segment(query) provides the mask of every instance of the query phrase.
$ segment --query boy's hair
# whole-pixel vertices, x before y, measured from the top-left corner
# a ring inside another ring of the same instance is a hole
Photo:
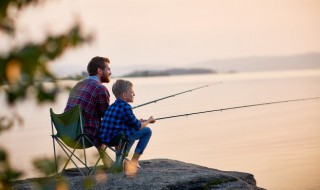
[[[133,85],[130,81],[125,80],[121,79],[119,79],[113,84],[112,89],[112,91],[116,98],[120,98],[122,94],[128,91]]]
[[[89,76],[93,76],[97,74],[97,72],[98,68],[103,69],[105,69],[105,62],[110,63],[109,59],[108,58],[96,56],[97,57],[93,57],[88,64],[87,69]]]

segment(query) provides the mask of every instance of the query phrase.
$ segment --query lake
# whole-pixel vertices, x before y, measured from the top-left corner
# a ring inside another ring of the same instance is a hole
[[[258,186],[268,189],[290,190],[313,189],[320,189],[320,99],[276,104],[202,114],[198,115],[161,120],[150,126],[153,131],[151,140],[144,154],[141,159],[166,158],[200,165],[221,170],[246,172],[254,174]],[[259,72],[245,73],[198,75],[140,78],[126,78],[133,82],[136,96],[133,106],[173,94],[205,85],[221,81],[221,83],[135,109],[135,113],[138,118],[148,118],[151,114],[156,118],[180,114],[277,101],[316,97],[320,96],[320,70],[302,70],[296,71]],[[49,110],[51,106],[56,113],[63,112],[68,96],[68,92],[61,92],[55,104],[45,104],[38,106],[32,100],[20,103],[18,107],[10,108],[5,105],[3,95],[0,96],[2,104],[1,114],[7,114],[9,110],[14,110],[24,116],[24,125],[1,134],[0,142],[10,153],[10,160],[15,168],[25,171],[24,178],[39,176],[31,165],[31,160],[38,157],[53,155]],[[112,79],[111,83],[106,85],[111,91],[111,85],[117,79]],[[74,81],[63,81],[67,83],[74,84]],[[115,101],[112,94],[111,102]]]

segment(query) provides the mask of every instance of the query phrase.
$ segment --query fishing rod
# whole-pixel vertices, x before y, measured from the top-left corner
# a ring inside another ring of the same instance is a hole
[[[279,101],[263,103],[247,105],[233,107],[218,109],[204,111],[189,113],[176,115],[164,117],[159,118],[155,118],[155,120],[160,120],[173,118],[185,116],[201,114],[206,113],[212,112],[216,112],[220,111],[221,112],[227,110],[237,109],[251,107],[266,105],[275,104],[291,102],[302,101],[310,100],[319,99],[320,97],[315,97],[311,98],[295,99],[291,100]]]
[[[202,86],[188,90],[178,93],[171,95],[161,98],[147,102],[133,107],[131,108],[133,109],[147,105],[153,103],[157,103],[159,101],[170,98],[174,97],[178,95],[184,94],[185,93],[190,92],[203,88],[207,87],[221,83],[222,83],[222,81],[218,81],[220,82],[217,82],[210,84]]]

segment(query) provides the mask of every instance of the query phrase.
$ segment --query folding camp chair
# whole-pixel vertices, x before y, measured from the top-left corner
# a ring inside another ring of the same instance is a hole
[[[67,166],[70,161],[75,165],[82,175],[85,175],[75,162],[74,158],[78,160],[85,167],[85,171],[88,171],[89,175],[93,173],[102,156],[110,163],[112,167],[112,171],[122,171],[122,164],[125,157],[125,151],[127,147],[127,142],[125,136],[121,133],[113,139],[112,143],[103,149],[98,145],[94,143],[93,138],[83,132],[83,118],[81,112],[81,108],[79,105],[61,114],[55,114],[51,108],[50,110],[52,129],[52,133],[54,153],[57,173],[58,173],[58,167],[55,143],[56,141],[68,158],[60,174],[61,175]],[[91,170],[88,166],[87,161],[86,149],[94,146],[96,147],[100,155],[93,168]],[[110,158],[106,152],[106,148],[110,149],[116,153],[116,158],[115,162]],[[76,149],[83,149],[84,161],[75,154]],[[116,150],[110,146],[117,146],[120,147]]]

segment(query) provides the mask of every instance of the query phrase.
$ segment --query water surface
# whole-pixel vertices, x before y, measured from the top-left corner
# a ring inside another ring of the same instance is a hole
[[[258,186],[269,189],[293,190],[308,189],[320,189],[320,100],[304,101],[270,105],[225,111],[171,119],[161,120],[150,126],[153,131],[153,136],[142,159],[165,158],[178,160],[223,170],[247,172],[254,174]],[[320,96],[320,70],[306,70],[304,71],[293,71],[229,74],[176,76],[168,77],[136,78],[128,78],[133,82],[136,96],[133,106],[158,98],[219,81],[224,81],[220,84],[215,85],[142,107],[134,110],[138,118],[146,118],[151,115],[157,118],[172,115],[253,104],[303,98]],[[68,93],[60,93],[56,104],[47,104],[35,107],[33,101],[23,102],[15,109],[26,118],[24,127],[18,128],[2,134],[0,141],[1,145],[10,151],[10,156],[13,166],[26,172],[25,177],[34,177],[38,175],[32,168],[30,163],[33,158],[53,155],[49,111],[50,106],[58,113],[63,111],[67,98]],[[5,112],[7,108],[3,107],[1,113]],[[111,84],[105,85],[111,90]]]

